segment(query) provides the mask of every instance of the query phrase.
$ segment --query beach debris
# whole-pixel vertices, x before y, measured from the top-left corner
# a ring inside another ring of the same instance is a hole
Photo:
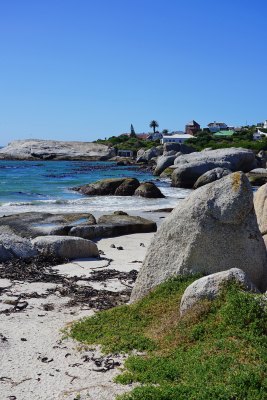
[[[39,294],[37,292],[27,293],[22,293],[16,300],[7,300],[12,306],[0,312],[7,315],[14,312],[20,312],[27,308],[28,303],[25,299],[34,298],[46,298],[51,295],[54,294],[70,298],[64,307],[69,307],[81,305],[98,310],[104,310],[119,305],[123,304],[129,300],[132,288],[137,276],[137,271],[134,269],[128,272],[123,272],[108,268],[112,260],[101,256],[101,259],[107,260],[105,268],[92,269],[90,276],[79,276],[67,277],[58,273],[53,267],[60,263],[58,258],[39,256],[30,260],[14,260],[3,263],[0,263],[0,275],[8,279],[18,281],[54,283],[53,287],[47,289],[45,293]],[[122,285],[126,286],[125,290],[119,292],[115,292],[104,289],[96,289],[90,286],[90,282],[103,282],[117,279]],[[43,311],[51,311],[54,306],[52,303],[42,304]],[[88,282],[88,286],[77,284],[78,281]],[[44,317],[48,314],[38,314],[39,317]]]
[[[0,341],[3,343],[8,341],[8,338],[1,333],[0,334]]]
[[[145,247],[144,243],[140,243],[140,247]]]
[[[111,244],[110,247],[111,248],[116,248],[115,244]]]
[[[39,356],[38,359],[39,360],[44,363],[49,363],[54,361],[54,359],[52,358],[49,359],[49,358],[45,356],[46,357]]]
[[[118,245],[117,250],[123,250],[125,249],[121,246],[119,246]]]

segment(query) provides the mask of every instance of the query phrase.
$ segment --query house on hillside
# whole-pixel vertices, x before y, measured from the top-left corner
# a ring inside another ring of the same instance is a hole
[[[227,124],[221,122],[217,122],[215,121],[213,122],[212,122],[207,125],[211,133],[215,133],[216,132],[228,130],[228,128]]]
[[[189,134],[194,136],[200,129],[200,125],[195,121],[193,120],[189,122],[185,125],[185,130],[186,134]]]
[[[265,120],[263,124],[263,128],[266,129],[267,129],[267,120]]]
[[[186,140],[194,138],[194,136],[189,134],[183,133],[181,134],[165,135],[163,137],[161,140],[161,142],[162,144],[167,143],[179,143],[181,144],[185,142]]]

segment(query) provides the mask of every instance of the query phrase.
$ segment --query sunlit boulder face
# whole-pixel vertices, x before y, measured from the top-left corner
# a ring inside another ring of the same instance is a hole
[[[210,274],[234,268],[239,268],[245,272],[250,280],[262,291],[266,290],[267,280],[266,249],[256,219],[253,203],[253,194],[251,186],[246,176],[240,172],[236,172],[196,190],[186,199],[178,204],[171,214],[165,219],[152,241],[132,292],[131,301],[134,301],[144,296],[156,286],[173,276],[181,274],[185,275],[197,273]]]

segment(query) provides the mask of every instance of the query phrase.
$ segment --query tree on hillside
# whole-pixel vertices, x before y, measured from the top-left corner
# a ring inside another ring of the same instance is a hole
[[[163,129],[162,132],[163,135],[167,135],[169,132],[169,130],[167,129]]]
[[[136,137],[136,134],[133,126],[131,123],[130,132],[130,137]]]
[[[156,128],[160,126],[159,125],[157,121],[156,120],[152,120],[149,125],[152,129],[153,127],[153,132],[155,133]]]

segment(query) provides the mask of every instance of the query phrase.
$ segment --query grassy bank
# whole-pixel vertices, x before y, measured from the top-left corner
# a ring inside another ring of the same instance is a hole
[[[119,398],[125,400],[263,400],[267,398],[267,312],[261,297],[244,292],[233,284],[224,289],[219,299],[213,302],[205,301],[201,302],[183,318],[179,318],[179,303],[184,290],[195,278],[179,277],[160,286],[152,293],[137,303],[129,306],[123,306],[99,313],[72,326],[71,337],[88,344],[101,344],[104,352],[130,352],[134,349],[143,352],[143,355],[132,355],[127,359],[124,372],[116,378],[117,382],[125,384],[133,382],[141,382],[140,386]]]

